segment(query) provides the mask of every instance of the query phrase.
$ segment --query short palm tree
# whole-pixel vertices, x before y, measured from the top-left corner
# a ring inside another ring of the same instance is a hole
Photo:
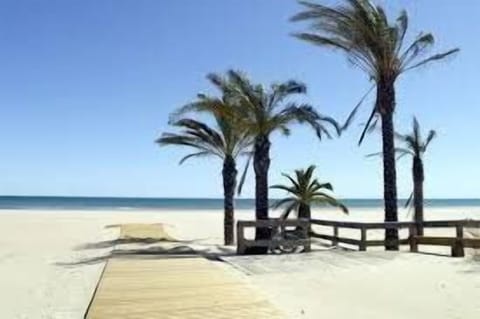
[[[435,138],[436,134],[435,130],[430,130],[425,139],[422,138],[419,123],[415,117],[413,120],[413,128],[410,134],[403,135],[397,134],[398,137],[404,146],[402,148],[398,148],[397,151],[401,156],[410,155],[413,159],[412,169],[413,185],[413,191],[405,206],[408,206],[413,197],[414,215],[414,221],[418,224],[417,229],[418,235],[423,236],[423,228],[422,224],[424,217],[423,209],[424,207],[424,195],[423,191],[424,177],[424,170],[423,157],[431,141]]]
[[[311,205],[317,204],[324,205],[329,205],[340,208],[344,213],[348,213],[348,208],[332,196],[333,188],[330,183],[320,183],[317,178],[314,178],[315,165],[311,165],[305,170],[295,170],[295,175],[291,176],[286,174],[281,174],[289,180],[290,184],[288,185],[274,185],[270,187],[273,189],[285,190],[289,195],[289,196],[276,202],[274,208],[284,207],[284,211],[280,217],[286,220],[291,212],[296,212],[298,217],[298,218],[311,219]]]
[[[329,129],[333,129],[338,134],[347,126],[349,121],[342,127],[332,118],[320,114],[311,106],[304,104],[298,105],[292,102],[285,102],[290,96],[306,93],[306,86],[302,83],[292,80],[278,84],[274,84],[267,88],[261,85],[251,83],[249,79],[239,72],[230,70],[225,81],[218,77],[218,82],[228,86],[237,107],[235,116],[249,136],[253,136],[253,163],[255,175],[255,196],[256,220],[264,220],[269,218],[268,175],[270,163],[270,149],[271,145],[270,138],[271,134],[278,131],[286,136],[290,134],[290,125],[294,123],[307,124],[314,129],[318,138],[331,137]],[[257,228],[255,238],[258,240],[270,238],[270,230],[263,228]],[[259,247],[253,247],[250,253],[265,253],[266,249]]]
[[[211,109],[211,114],[215,120],[215,127],[212,127],[207,124],[191,118],[182,118],[173,122],[171,124],[182,129],[179,133],[164,133],[156,142],[160,145],[170,145],[185,146],[193,149],[196,151],[186,156],[181,159],[180,164],[190,158],[212,156],[223,160],[223,167],[222,171],[224,194],[224,241],[225,245],[231,245],[234,241],[234,195],[237,182],[236,158],[250,147],[251,142],[251,138],[238,129],[234,122],[231,118],[216,110],[230,107],[226,101],[222,98],[208,97],[204,95],[200,94],[197,101],[189,105],[208,105]]]
[[[408,17],[406,12],[402,11],[395,23],[391,23],[382,7],[374,5],[370,0],[344,0],[345,3],[334,7],[330,7],[308,1],[299,1],[305,10],[292,17],[291,21],[311,21],[310,32],[294,34],[296,37],[316,45],[336,49],[346,53],[348,60],[367,74],[369,78],[375,82],[376,90],[376,101],[361,137],[359,143],[363,140],[365,133],[376,120],[380,116],[382,129],[384,194],[385,208],[385,221],[398,221],[394,131],[393,116],[396,104],[395,93],[395,84],[400,75],[435,61],[441,60],[457,52],[456,48],[443,53],[426,56],[434,43],[434,36],[429,33],[421,33],[409,44],[404,43],[408,25]],[[398,250],[398,230],[389,228],[386,232],[386,250]]]

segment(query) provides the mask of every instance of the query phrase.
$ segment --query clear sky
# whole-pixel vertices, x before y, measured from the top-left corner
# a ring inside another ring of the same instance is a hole
[[[245,70],[254,81],[265,83],[293,78],[306,82],[309,88],[306,99],[317,107],[320,112],[340,118],[344,118],[370,84],[366,76],[348,64],[343,56],[296,40],[288,34],[302,29],[304,25],[287,22],[299,8],[294,0],[204,0],[200,1],[112,0],[1,0],[0,5],[0,195],[21,195],[150,196],[157,197],[221,197],[221,163],[213,159],[188,162],[180,167],[177,163],[186,150],[156,147],[153,140],[167,129],[168,113],[194,98],[197,92],[210,90],[204,77],[209,71],[222,72],[230,68]],[[423,30],[434,32],[438,51],[459,46],[462,51],[456,58],[404,76],[398,83],[396,126],[400,132],[410,128],[412,114],[417,115],[424,129],[436,129],[439,134],[426,158],[426,197],[480,197],[480,132],[479,32],[480,1],[399,0],[391,1],[383,0],[391,15],[395,16],[402,7],[410,13],[410,36]],[[316,163],[321,179],[331,181],[340,197],[382,198],[381,159],[365,159],[365,154],[380,150],[380,139],[375,133],[363,146],[357,147],[356,142],[372,102],[371,98],[350,131],[340,139],[319,142],[308,129],[294,127],[292,137],[273,136],[271,182],[281,182],[280,173]],[[405,158],[398,165],[399,196],[407,197],[411,188],[410,161]],[[243,197],[252,197],[254,187],[251,173]]]

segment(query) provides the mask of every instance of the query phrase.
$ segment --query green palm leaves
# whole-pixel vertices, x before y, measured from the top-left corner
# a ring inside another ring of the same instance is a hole
[[[435,43],[434,36],[430,33],[421,33],[410,43],[404,43],[409,23],[406,11],[402,11],[393,24],[389,19],[381,6],[377,6],[368,0],[345,0],[344,4],[333,7],[329,7],[312,2],[302,1],[298,2],[303,6],[304,10],[292,17],[290,21],[310,21],[309,32],[294,33],[294,36],[300,39],[316,45],[340,50],[346,54],[349,62],[362,70],[383,90],[394,83],[399,76],[406,72],[445,58],[457,53],[460,49],[456,48],[440,53],[430,54]],[[382,103],[376,103],[360,137],[359,143],[361,143],[376,114],[392,112],[396,105],[387,105],[387,109],[383,109]]]
[[[429,131],[426,138],[424,139],[421,134],[420,126],[418,120],[414,117],[413,119],[412,132],[404,135],[400,134],[396,135],[398,139],[403,143],[403,147],[395,149],[401,158],[406,155],[410,155],[420,159],[422,158],[432,140],[437,136],[436,131],[432,130]]]
[[[182,108],[179,112],[183,113],[187,111],[208,112],[214,111],[234,120],[237,126],[246,134],[250,136],[265,135],[278,131],[286,135],[290,134],[289,125],[294,122],[310,125],[315,130],[318,137],[331,137],[330,129],[340,134],[341,130],[347,127],[351,119],[341,126],[333,118],[319,114],[312,106],[305,104],[296,104],[288,99],[293,96],[306,93],[306,87],[303,83],[292,80],[273,84],[268,87],[252,83],[241,71],[230,70],[223,76],[213,73],[208,75],[209,80],[219,89],[223,92],[225,101],[230,105],[234,105],[234,108],[224,108],[225,103],[205,103],[207,98],[203,97],[204,101],[198,101]]]
[[[197,151],[182,158],[181,163],[190,158],[207,156],[214,156],[223,159],[228,156],[236,158],[250,146],[251,142],[251,138],[238,126],[233,117],[229,116],[233,107],[230,103],[223,98],[211,97],[199,93],[195,101],[184,106],[174,113],[170,124],[182,130],[177,133],[164,133],[156,142],[160,145],[177,145],[186,146],[194,149]],[[200,110],[208,113],[215,121],[215,126],[213,127],[203,122],[183,116],[191,111]]]
[[[402,11],[393,24],[389,19],[381,6],[377,6],[368,0],[344,0],[345,4],[334,7],[329,7],[311,2],[303,1],[298,2],[303,6],[304,10],[292,17],[291,21],[310,21],[310,32],[296,33],[296,37],[314,44],[338,49],[346,53],[350,62],[364,71],[374,80],[379,81],[386,76],[393,80],[403,73],[435,61],[440,60],[459,51],[457,48],[438,54],[428,55],[435,42],[432,33],[421,33],[409,44],[405,44],[405,36],[409,25],[407,11]]]
[[[282,214],[282,218],[287,218],[292,211],[298,213],[302,207],[307,207],[309,211],[311,205],[329,205],[340,208],[344,213],[348,213],[348,208],[332,196],[333,186],[329,183],[320,183],[317,178],[314,178],[315,165],[311,165],[305,170],[295,170],[294,175],[292,176],[285,174],[281,174],[290,181],[288,185],[274,185],[270,187],[273,189],[285,190],[289,196],[274,203],[274,208],[284,207],[284,211]]]
[[[228,155],[235,158],[244,150],[249,146],[250,140],[245,135],[236,133],[230,122],[217,116],[216,119],[216,128],[213,128],[206,124],[195,119],[185,118],[170,123],[174,126],[183,129],[178,133],[164,133],[156,142],[160,145],[175,145],[191,147],[197,151],[188,155],[181,159],[180,164],[191,158],[207,156],[214,156],[223,159]]]
[[[416,117],[414,117],[412,123],[412,132],[408,134],[395,133],[395,137],[402,143],[402,147],[396,147],[395,151],[397,154],[397,160],[407,155],[411,156],[415,158],[422,159],[424,154],[431,142],[437,135],[436,131],[432,130],[429,131],[425,140],[422,136],[421,132],[420,125]],[[378,152],[376,153],[368,154],[367,157],[381,156],[384,152]]]

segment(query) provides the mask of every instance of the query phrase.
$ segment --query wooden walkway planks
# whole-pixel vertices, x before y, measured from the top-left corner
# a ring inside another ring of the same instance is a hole
[[[92,301],[85,317],[87,319],[151,319],[155,318],[170,319],[186,319],[209,318],[213,319],[248,318],[284,318],[279,311],[270,304],[265,297],[258,293],[238,274],[232,269],[226,269],[226,265],[211,261],[199,256],[180,257],[176,256],[158,258],[152,257],[148,258],[111,258],[107,263]],[[155,234],[148,231],[149,236]],[[121,236],[132,235],[124,233]]]
[[[126,239],[130,238],[139,239],[153,239],[162,240],[175,241],[175,239],[166,232],[164,225],[159,223],[157,224],[140,224],[126,224],[120,225],[120,239]]]

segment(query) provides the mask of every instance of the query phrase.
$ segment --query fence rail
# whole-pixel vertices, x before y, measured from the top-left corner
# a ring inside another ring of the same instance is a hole
[[[409,222],[395,222],[373,223],[349,222],[313,219],[309,222],[313,225],[328,226],[333,227],[333,235],[322,234],[313,232],[310,233],[311,237],[332,241],[332,245],[338,245],[338,243],[343,243],[351,245],[358,246],[360,251],[366,251],[367,247],[376,246],[383,246],[388,243],[384,240],[367,240],[367,231],[374,229],[409,229],[409,237],[394,242],[387,242],[393,244],[410,245],[411,252],[418,252],[418,245],[424,245],[447,246],[451,247],[451,255],[455,257],[464,257],[464,248],[480,248],[480,239],[464,238],[464,228],[480,228],[480,220],[449,220],[425,221],[421,223]],[[422,226],[425,228],[456,228],[456,237],[439,237],[417,236],[417,226]],[[360,239],[356,239],[341,237],[337,234],[340,228],[360,229]]]

